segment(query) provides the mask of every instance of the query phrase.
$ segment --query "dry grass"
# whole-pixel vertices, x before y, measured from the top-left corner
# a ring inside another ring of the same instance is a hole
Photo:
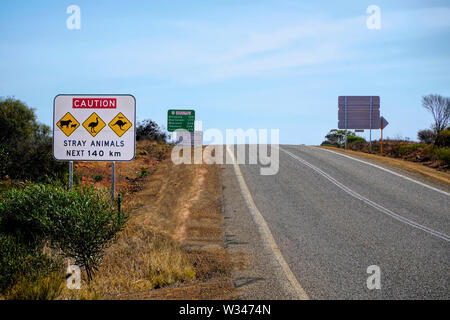
[[[438,171],[432,168],[425,166],[421,163],[417,163],[400,159],[396,159],[388,157],[361,152],[349,150],[339,149],[334,147],[322,146],[322,148],[338,151],[363,157],[385,163],[402,169],[411,172],[411,173],[420,175],[427,178],[430,178],[436,181],[445,185],[450,186],[450,173],[448,172]]]
[[[51,300],[56,299],[60,297],[63,290],[63,278],[61,272],[53,272],[48,275],[42,276],[32,281],[26,278],[22,277],[8,293],[5,297],[5,299],[10,300]]]
[[[140,191],[125,197],[127,207],[131,209],[131,217],[125,229],[119,234],[116,242],[107,250],[100,268],[89,285],[85,281],[81,290],[71,291],[65,290],[62,298],[77,299],[227,299],[236,297],[230,278],[232,267],[231,260],[224,246],[223,218],[221,212],[221,202],[222,192],[221,188],[220,167],[211,165],[175,165],[169,160],[158,161],[154,164],[147,163],[151,172],[150,176],[140,179],[141,186]],[[119,170],[122,178],[127,177],[148,160],[149,147],[140,144],[138,150],[144,150],[140,158],[128,164],[122,163]],[[157,165],[158,170],[151,169]]]

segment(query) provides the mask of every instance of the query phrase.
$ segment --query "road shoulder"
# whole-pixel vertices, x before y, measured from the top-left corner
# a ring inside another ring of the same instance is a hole
[[[222,168],[222,177],[223,199],[222,207],[225,224],[225,245],[234,262],[235,267],[232,273],[233,286],[238,290],[238,299],[246,300],[249,299],[261,300],[266,299],[297,299],[297,295],[284,274],[280,265],[270,250],[266,247],[256,224],[248,208],[245,200],[242,194],[233,167],[225,164]]]

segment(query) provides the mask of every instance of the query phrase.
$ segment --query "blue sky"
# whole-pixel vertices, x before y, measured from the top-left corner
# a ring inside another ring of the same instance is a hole
[[[421,106],[421,96],[434,92],[450,97],[450,1],[361,1],[191,1],[82,1],[40,1],[2,0],[0,4],[0,96],[14,96],[35,108],[40,121],[51,126],[53,97],[61,93],[131,93],[137,98],[137,119],[151,118],[166,126],[167,108],[195,108],[197,120],[203,120],[203,129],[214,128],[279,128],[281,143],[319,144],[329,129],[337,127],[337,96],[342,95],[379,95],[381,99],[381,113],[389,122],[384,135],[416,138],[417,130],[431,126],[432,118]],[[366,9],[370,4],[381,7],[381,30],[369,30],[366,26]],[[66,29],[67,8],[72,3],[81,8],[81,30]],[[373,132],[374,139],[380,137],[378,130]]]

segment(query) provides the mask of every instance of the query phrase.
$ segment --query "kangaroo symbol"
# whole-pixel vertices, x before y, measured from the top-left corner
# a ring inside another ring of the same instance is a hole
[[[112,126],[117,125],[119,126],[120,130],[124,130],[122,127],[126,124],[128,123],[121,120],[117,120]]]
[[[69,128],[69,124],[73,121],[70,119],[68,120],[60,120],[60,122],[59,122],[62,129],[63,126],[67,126],[65,127]]]
[[[97,132],[93,129],[98,126],[99,123],[98,118],[97,116],[96,121],[97,122],[91,122],[88,124],[88,128],[89,126],[90,128],[91,133],[95,133]]]

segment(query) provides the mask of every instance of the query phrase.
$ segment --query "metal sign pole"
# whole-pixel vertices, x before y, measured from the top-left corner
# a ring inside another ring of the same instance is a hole
[[[348,110],[347,101],[347,97],[345,97],[345,149],[347,149],[347,108]]]
[[[369,143],[370,153],[372,150],[371,136],[372,130],[372,101],[373,97],[371,95],[370,100],[370,123],[369,127],[370,126]]]
[[[113,199],[115,199],[115,195],[116,179],[116,164],[114,160],[112,163],[112,195]]]
[[[73,187],[73,161],[70,161],[69,164],[69,189],[71,190]]]
[[[381,134],[381,142],[380,155],[383,156],[383,120],[384,119],[380,118],[380,122]]]

